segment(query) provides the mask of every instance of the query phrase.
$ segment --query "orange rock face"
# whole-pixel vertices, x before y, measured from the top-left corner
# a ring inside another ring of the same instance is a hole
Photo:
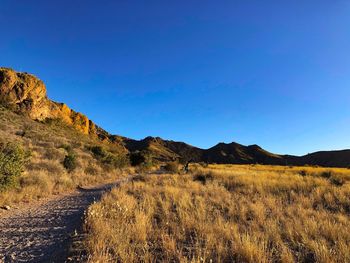
[[[83,114],[71,110],[66,104],[61,103],[57,103],[48,99],[45,84],[36,77],[27,73],[20,73],[8,68],[0,68],[0,103],[4,106],[10,108],[16,112],[27,115],[31,118],[36,120],[55,119],[59,119],[68,124],[85,134],[96,134],[96,125]]]

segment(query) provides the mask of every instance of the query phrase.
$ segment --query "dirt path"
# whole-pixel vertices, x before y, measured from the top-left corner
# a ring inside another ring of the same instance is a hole
[[[82,223],[82,218],[87,207],[94,201],[99,199],[104,192],[119,184],[128,180],[127,178],[114,183],[91,189],[81,189],[69,195],[59,197],[36,204],[32,204],[25,207],[21,207],[0,213],[0,262],[65,262],[67,258],[70,246],[76,230],[80,230]]]

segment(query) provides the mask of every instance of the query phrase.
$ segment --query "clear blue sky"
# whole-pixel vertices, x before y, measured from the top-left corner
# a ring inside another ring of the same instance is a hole
[[[196,146],[207,148],[217,143],[234,141],[244,144],[258,144],[270,151],[278,153],[303,154],[313,151],[350,148],[350,2],[346,0],[273,1],[249,0],[233,1],[181,1],[147,0],[143,1],[65,0],[56,1],[40,0],[27,1],[0,0],[0,65],[35,74],[45,81],[50,97],[56,101],[65,102],[74,109],[84,113],[109,132],[139,139],[149,135],[187,142]]]

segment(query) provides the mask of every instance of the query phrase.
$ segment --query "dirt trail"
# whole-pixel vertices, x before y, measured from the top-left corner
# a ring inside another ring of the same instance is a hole
[[[64,196],[58,197],[36,204],[31,204],[25,207],[21,207],[0,213],[0,262],[61,262],[65,262],[69,252],[69,248],[73,239],[75,232],[81,228],[84,212],[89,205],[100,198],[103,193],[129,179],[123,179],[115,183],[89,189],[80,189],[73,193]]]

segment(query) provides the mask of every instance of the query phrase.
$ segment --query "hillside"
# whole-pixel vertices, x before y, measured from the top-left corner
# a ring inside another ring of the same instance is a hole
[[[155,159],[162,162],[179,160],[184,162],[192,160],[192,161],[197,162],[203,161],[203,155],[204,151],[201,149],[187,144],[183,142],[179,142],[167,140],[157,137],[147,137],[139,141],[127,138],[124,138],[123,142],[125,147],[131,152],[138,151],[145,152],[151,155]]]
[[[1,152],[7,145],[17,145],[21,148],[21,152],[26,152],[30,157],[25,163],[23,175],[19,179],[18,183],[13,190],[6,192],[0,193],[0,205],[11,202],[11,200],[26,200],[35,199],[49,195],[53,193],[58,193],[73,189],[78,185],[88,185],[112,180],[121,173],[113,168],[118,166],[117,160],[126,158],[128,152],[122,144],[103,142],[95,137],[83,134],[74,128],[58,120],[53,120],[42,122],[34,121],[26,116],[19,115],[1,106],[0,107],[0,148]],[[104,159],[94,153],[92,150],[100,147],[109,159]],[[69,168],[65,165],[66,156],[71,156],[74,166]],[[2,178],[0,173],[0,190],[2,186]],[[0,162],[0,169],[3,168]]]
[[[204,152],[204,160],[209,163],[218,163],[223,164],[227,163],[232,164],[249,164],[253,163],[270,164],[275,164],[277,165],[284,164],[283,157],[276,155],[264,150],[257,145],[245,146],[234,142],[229,144],[220,143]]]
[[[236,143],[224,144],[226,143],[220,143],[215,146],[208,149],[201,149],[182,142],[178,142],[169,140],[164,140],[158,137],[147,137],[144,139],[139,141],[125,138],[123,141],[126,148],[130,151],[145,151],[149,153],[158,160],[165,161],[169,161],[178,159],[184,162],[188,161],[199,162],[229,164],[248,164],[252,163],[273,164],[284,164],[284,160],[283,156],[273,154],[264,150],[260,147],[256,145],[246,146]]]
[[[79,185],[87,185],[111,181],[118,177],[120,173],[117,169],[123,162],[127,163],[127,149],[118,141],[111,142],[102,139],[104,131],[96,126],[82,114],[69,109],[66,105],[54,102],[48,99],[46,95],[46,89],[42,81],[29,74],[23,73],[17,73],[13,70],[1,68],[0,74],[0,206],[14,202],[35,200],[40,198],[74,189]],[[95,154],[99,148],[104,156]]]
[[[339,167],[348,167],[350,164],[350,150],[322,152],[318,152],[302,156],[280,155],[271,153],[256,145],[245,146],[234,142],[228,144],[220,143],[215,146],[208,149],[201,149],[182,142],[167,140],[157,137],[147,137],[141,140],[135,140],[117,135],[112,135],[95,124],[84,115],[71,109],[65,104],[52,101],[47,97],[46,88],[43,81],[32,75],[27,73],[17,72],[8,68],[0,68],[0,104],[7,109],[18,114],[40,122],[59,121],[94,140],[107,143],[109,145],[115,145],[115,148],[126,153],[141,152],[150,156],[157,162],[165,162],[177,160],[184,162],[190,161],[197,162],[228,164],[254,164],[258,163],[262,164],[283,165],[313,165]]]
[[[343,167],[347,168],[350,167],[350,150],[341,150],[339,151],[321,151],[313,153],[308,154],[300,157],[292,156],[283,156],[287,164],[296,165],[315,165],[327,167]]]

